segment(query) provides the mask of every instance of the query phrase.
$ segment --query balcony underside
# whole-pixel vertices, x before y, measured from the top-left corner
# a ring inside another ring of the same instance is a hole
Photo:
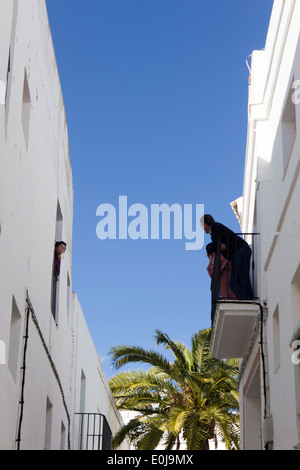
[[[260,312],[259,304],[225,301],[217,303],[213,326],[211,344],[211,350],[212,356],[218,359],[237,358],[241,358],[245,357],[255,322]]]

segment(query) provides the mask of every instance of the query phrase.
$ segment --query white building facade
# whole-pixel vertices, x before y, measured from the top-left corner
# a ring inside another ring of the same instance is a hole
[[[72,244],[73,188],[66,119],[62,95],[45,4],[45,0],[0,0],[0,260],[0,449],[55,449],[108,448],[111,434],[118,430],[122,422],[89,332],[76,294],[72,292]],[[54,244],[63,239],[67,245],[57,283],[53,277]],[[87,441],[87,423],[94,425],[96,430],[92,443]]]
[[[214,327],[214,351],[217,356],[228,357],[234,353],[241,358],[239,383],[241,430],[241,448],[246,450],[257,449],[300,449],[300,374],[299,355],[295,349],[300,343],[300,182],[300,2],[296,0],[275,0],[273,8],[265,48],[252,54],[249,84],[248,126],[243,197],[234,207],[240,216],[242,233],[256,233],[254,248],[255,297],[252,301],[224,303],[218,306]]]

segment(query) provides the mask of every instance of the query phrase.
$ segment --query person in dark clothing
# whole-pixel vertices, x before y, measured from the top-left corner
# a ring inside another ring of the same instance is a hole
[[[226,259],[220,253],[220,294],[222,298],[227,299],[236,297],[229,284],[230,280],[231,272],[231,265],[230,261]],[[209,275],[212,280],[213,276],[214,266],[215,254],[215,250],[212,243],[209,243],[206,248],[207,255],[209,259],[209,263],[207,269]]]
[[[253,298],[253,292],[250,280],[249,273],[250,267],[251,249],[245,240],[236,234],[231,230],[222,224],[215,221],[211,215],[205,213],[200,222],[205,232],[210,234],[214,251],[217,252],[219,243],[222,256],[231,262],[231,266],[230,287],[235,294],[237,299],[242,299]]]
[[[60,274],[61,260],[63,253],[65,253],[67,244],[63,241],[59,241],[55,243],[54,257],[53,266],[52,286],[51,299],[51,303],[52,313],[56,321],[57,321],[57,294],[58,282],[58,278]]]
[[[55,247],[54,266],[54,274],[57,281],[57,279],[60,273],[60,267],[62,254],[66,251],[66,243],[63,241],[58,241],[60,242],[56,242]]]

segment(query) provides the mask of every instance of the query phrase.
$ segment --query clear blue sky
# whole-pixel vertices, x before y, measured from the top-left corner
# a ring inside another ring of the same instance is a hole
[[[92,0],[47,0],[47,7],[66,110],[74,184],[73,271],[73,288],[77,293],[94,342],[108,377],[114,374],[107,353],[110,347],[120,344],[138,345],[148,348],[154,347],[153,336],[155,329],[160,329],[172,338],[189,344],[190,338],[196,331],[210,326],[210,281],[206,272],[207,260],[204,247],[201,251],[185,251],[184,240],[99,240],[96,235],[96,209],[102,202],[117,206],[119,195],[127,195],[129,204],[141,203],[148,207],[154,203],[204,204],[206,212],[234,230],[240,230],[229,203],[242,195],[247,123],[248,71],[245,61],[254,49],[264,49],[273,0]],[[205,244],[210,242],[206,234]]]

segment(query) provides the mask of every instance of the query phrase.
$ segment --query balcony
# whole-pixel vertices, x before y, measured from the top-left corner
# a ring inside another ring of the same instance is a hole
[[[105,416],[99,413],[75,413],[78,417],[79,421],[79,437],[78,450],[110,450],[111,448],[112,433],[109,426]]]
[[[212,306],[211,315],[212,327],[211,350],[212,356],[218,359],[242,358],[246,355],[253,330],[260,312],[260,306],[255,295],[255,275],[254,266],[256,241],[255,234],[237,234],[245,239],[249,245],[252,251],[249,275],[253,291],[251,297],[243,298],[238,298],[234,295],[229,286],[229,279],[231,275],[231,270],[230,263],[221,257],[221,250],[219,245],[215,258],[212,276],[211,289]]]
[[[211,350],[212,356],[218,359],[241,358],[245,357],[248,347],[252,332],[255,326],[257,318],[260,312],[260,308],[258,304],[243,302],[221,301],[217,303],[212,333],[211,346]]]

